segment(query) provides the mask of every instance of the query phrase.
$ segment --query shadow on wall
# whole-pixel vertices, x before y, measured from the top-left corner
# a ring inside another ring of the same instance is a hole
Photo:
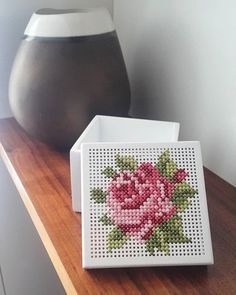
[[[135,47],[132,57],[129,57],[130,62],[129,69],[131,80],[132,94],[132,98],[131,114],[135,116],[163,120],[175,120],[180,122],[184,119],[193,121],[198,118],[198,114],[187,113],[188,108],[193,109],[195,103],[194,98],[200,95],[199,91],[200,87],[196,87],[196,81],[200,82],[200,77],[198,74],[198,68],[192,44],[192,40],[189,40],[188,36],[185,32],[186,27],[179,25],[181,24],[171,26],[168,22],[164,23],[162,19],[162,23],[158,26],[153,27],[151,22],[143,30],[140,34]],[[186,114],[183,119],[183,108],[186,108]]]

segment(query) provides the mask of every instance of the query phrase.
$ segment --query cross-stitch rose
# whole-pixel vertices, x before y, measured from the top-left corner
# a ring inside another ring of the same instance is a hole
[[[106,213],[99,217],[99,221],[104,225],[112,227],[107,236],[107,248],[108,252],[112,252],[112,250],[122,248],[129,240],[133,238],[144,244],[147,252],[151,255],[155,255],[156,250],[169,255],[170,251],[170,244],[175,243],[190,243],[191,239],[184,233],[184,225],[181,213],[188,209],[191,204],[191,200],[197,192],[186,180],[189,175],[185,169],[179,169],[176,163],[171,159],[169,150],[165,150],[157,159],[154,163],[146,162],[139,165],[137,160],[132,155],[123,155],[117,154],[115,157],[115,165],[106,167],[102,172],[105,177],[110,179],[105,191],[102,187],[93,188],[91,191],[91,199],[99,205],[105,204],[106,209]]]
[[[164,176],[162,176],[157,168],[152,163],[143,163],[133,172],[122,172],[115,175],[109,185],[108,190],[108,195],[106,201],[107,205],[109,208],[109,215],[114,224],[129,236],[132,236],[141,241],[147,240],[152,234],[157,225],[162,223],[164,221],[171,219],[176,212],[176,205],[171,200],[175,187],[174,183]]]

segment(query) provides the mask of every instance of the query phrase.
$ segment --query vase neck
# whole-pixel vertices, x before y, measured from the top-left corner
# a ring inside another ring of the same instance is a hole
[[[107,9],[103,8],[99,8],[95,9],[71,9],[67,10],[49,9],[42,9],[35,12],[32,16],[26,28],[24,33],[26,36],[37,37],[67,37],[86,36],[102,34],[114,31],[115,30],[113,22],[110,14]]]

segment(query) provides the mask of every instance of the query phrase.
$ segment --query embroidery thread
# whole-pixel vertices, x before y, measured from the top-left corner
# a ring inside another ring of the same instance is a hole
[[[191,239],[185,236],[182,218],[179,213],[184,212],[191,205],[191,200],[197,192],[185,180],[189,173],[183,169],[179,169],[175,163],[170,157],[170,153],[168,149],[158,158],[157,163],[144,162],[139,165],[135,158],[129,155],[123,156],[117,154],[115,160],[116,168],[110,167],[106,167],[102,173],[105,177],[110,179],[106,192],[99,188],[95,188],[91,190],[91,199],[98,204],[104,203],[108,209],[106,214],[102,216],[99,220],[104,225],[113,227],[107,236],[107,248],[110,253],[114,249],[122,248],[131,237],[144,244],[147,252],[151,255],[155,255],[155,249],[169,255],[170,251],[170,243],[190,243]]]

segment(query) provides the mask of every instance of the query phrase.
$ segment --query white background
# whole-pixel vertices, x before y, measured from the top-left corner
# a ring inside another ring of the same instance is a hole
[[[114,17],[128,70],[132,88],[132,101],[131,114],[135,116],[163,120],[173,120],[181,122],[181,139],[188,140],[200,140],[202,145],[204,165],[231,183],[236,185],[236,82],[236,2],[232,0],[184,0],[180,1],[176,0],[116,0],[114,4]],[[0,117],[5,117],[11,115],[8,105],[7,89],[10,70],[23,31],[33,11],[41,7],[70,8],[105,5],[112,11],[112,0],[28,0],[0,0],[0,38],[1,42],[0,57]]]

